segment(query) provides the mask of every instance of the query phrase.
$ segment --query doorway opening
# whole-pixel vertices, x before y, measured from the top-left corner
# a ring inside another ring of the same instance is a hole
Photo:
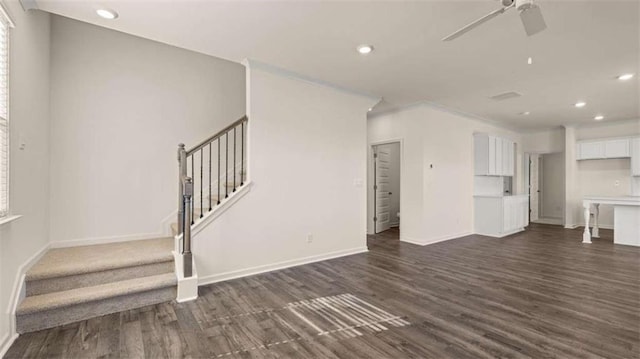
[[[401,218],[400,204],[401,176],[401,146],[400,142],[390,142],[372,145],[372,161],[371,165],[372,173],[371,189],[369,198],[370,206],[370,214],[372,227],[368,232],[375,235],[386,231],[397,234],[399,240],[399,230]]]
[[[535,223],[562,225],[564,216],[564,155],[561,151],[557,153],[537,154],[529,154],[529,184],[530,206],[529,210],[530,216],[530,222]]]

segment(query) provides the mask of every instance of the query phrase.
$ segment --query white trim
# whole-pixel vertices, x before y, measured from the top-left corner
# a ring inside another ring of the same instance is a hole
[[[453,108],[448,107],[434,102],[425,101],[424,104],[427,107],[443,111],[444,112],[480,122],[493,126],[504,129],[512,131],[518,133],[522,130],[521,128],[502,123],[497,121],[488,119],[480,116],[469,113]]]
[[[496,121],[449,107],[437,103],[424,100],[419,101],[373,113],[369,114],[369,118],[373,118],[385,115],[407,111],[416,108],[424,107],[433,109],[465,118],[466,119],[476,121],[507,130],[521,134],[524,129]]]
[[[0,15],[2,15],[5,19],[9,28],[15,28],[15,24],[12,18],[4,5],[5,4],[0,3]]]
[[[25,289],[24,284],[26,272],[45,254],[50,247],[50,244],[46,244],[41,248],[21,265],[19,266],[14,279],[12,291],[6,313],[10,317],[9,334],[9,340],[4,339],[1,343],[0,350],[0,357],[3,357],[6,352],[16,338],[18,337],[16,329],[15,313],[21,299],[24,298],[26,290]]]
[[[188,278],[185,278],[183,273],[184,269],[183,261],[184,257],[176,251],[172,251],[174,257],[175,271],[177,282],[177,293],[176,302],[181,303],[194,300],[198,298],[198,277],[196,268],[195,257],[192,257],[192,276]]]
[[[499,235],[476,232],[478,233],[474,233],[478,235],[485,236],[495,238],[501,238],[524,231],[524,228],[520,228],[507,232],[503,233]]]
[[[153,233],[142,233],[127,235],[119,235],[100,237],[55,241],[51,243],[51,248],[61,248],[90,245],[114,243],[130,241],[154,239],[171,237],[171,223],[173,223],[177,213],[177,211],[163,218],[160,231]],[[251,181],[247,181],[243,186],[238,188],[235,192],[231,193],[228,198],[224,199],[224,202],[209,212],[201,219],[196,222],[192,229],[192,235],[196,235],[205,227],[223,213],[249,191],[253,184]]]
[[[465,231],[467,232],[462,232],[457,234],[442,236],[433,238],[425,239],[419,239],[403,236],[401,236],[400,241],[416,245],[424,246],[441,242],[450,240],[457,239],[468,236],[474,234],[474,233],[470,231]]]
[[[629,118],[625,119],[618,119],[599,121],[578,122],[574,122],[570,124],[577,128],[603,127],[607,127],[611,125],[618,125],[630,123],[631,124],[637,124],[640,119],[636,118]]]
[[[404,160],[404,138],[394,138],[383,140],[368,142],[367,157],[367,164],[366,168],[367,172],[366,182],[366,196],[367,200],[366,209],[366,229],[368,235],[376,235],[374,219],[373,218],[375,214],[375,208],[373,208],[373,199],[372,201],[373,192],[369,193],[370,188],[368,187],[375,184],[375,180],[372,168],[374,166],[373,159],[373,149],[375,146],[398,143],[400,147],[400,213],[403,213],[403,202],[402,198],[403,188],[403,181],[405,177],[404,173],[405,169]],[[400,232],[402,232],[402,220],[398,225],[400,228]]]
[[[13,343],[18,337],[18,333],[7,333],[4,338],[0,341],[0,358],[3,358],[10,347]]]
[[[599,229],[603,229],[614,230],[614,226],[611,224],[603,224],[599,223],[598,226]],[[572,229],[579,228],[584,228],[584,223],[582,223],[575,225],[576,226]],[[593,223],[590,223],[590,228],[594,227],[593,226]]]
[[[16,220],[22,217],[22,215],[11,215],[7,216],[0,218],[0,225],[6,224]]]
[[[246,67],[259,70],[281,76],[290,78],[315,85],[318,85],[351,95],[365,98],[376,102],[374,105],[378,104],[382,99],[381,97],[357,91],[344,87],[340,86],[324,81],[316,79],[268,64],[247,58],[240,62]]]
[[[225,212],[232,206],[248,193],[253,185],[253,181],[247,181],[243,186],[238,188],[236,191],[231,193],[228,198],[223,199],[223,202],[205,214],[203,218],[197,220],[192,227],[191,232],[192,237],[198,234],[212,222],[219,217]]]
[[[565,224],[564,227],[566,229],[575,229],[579,227],[579,225],[575,224]]]
[[[367,246],[331,252],[319,255],[285,261],[237,270],[211,275],[199,278],[198,285],[201,286],[234,279],[259,274],[307,264],[351,255],[363,253],[368,251]]]
[[[177,223],[177,216],[178,212],[177,209],[168,215],[161,221],[162,225],[161,224],[163,236],[173,236],[173,232],[172,225]],[[225,182],[225,174],[230,171],[226,171],[220,174],[219,179],[212,183],[212,186],[218,185],[223,182]],[[245,168],[245,185],[251,182],[247,179],[247,168]],[[196,198],[194,194],[193,200],[197,203],[199,202],[199,197]],[[237,161],[236,165],[241,168],[241,161]],[[221,206],[223,200],[226,200],[221,198]],[[216,195],[216,193],[212,193],[212,195]],[[214,210],[218,205],[212,209]],[[242,188],[245,186],[243,184]],[[242,172],[242,170],[239,171]],[[205,203],[208,204],[208,202]]]
[[[161,233],[140,233],[140,234],[108,236],[82,239],[77,239],[52,242],[51,244],[51,248],[62,248],[79,246],[103,244],[131,241],[153,239],[170,237],[170,235]]]
[[[423,107],[425,101],[420,101],[414,102],[399,106],[397,106],[378,111],[372,112],[368,114],[368,119],[382,116],[390,114],[405,112],[414,108]]]

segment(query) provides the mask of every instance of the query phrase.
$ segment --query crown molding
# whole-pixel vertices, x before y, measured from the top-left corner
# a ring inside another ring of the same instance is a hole
[[[475,121],[521,134],[523,130],[520,128],[501,123],[497,121],[489,119],[462,111],[433,102],[429,101],[418,101],[410,104],[399,106],[370,114],[369,119],[386,115],[408,111],[419,107],[435,109],[447,113],[462,117],[466,119]]]
[[[247,58],[241,61],[242,64],[249,69],[255,69],[281,76],[290,78],[304,82],[325,87],[354,96],[362,97],[377,103],[382,99],[381,97],[362,92],[357,91],[328,82],[309,77],[295,72]]]
[[[571,123],[564,126],[570,126],[576,128],[604,127],[612,125],[636,124],[640,131],[640,118],[632,118],[628,119],[619,119],[613,120],[595,121],[583,123]]]

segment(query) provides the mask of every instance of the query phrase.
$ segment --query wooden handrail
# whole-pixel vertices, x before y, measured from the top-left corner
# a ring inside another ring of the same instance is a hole
[[[187,152],[187,156],[191,155],[209,144],[228,132],[243,122],[249,121],[246,115],[244,116],[210,137],[200,143],[194,147],[186,151]]]

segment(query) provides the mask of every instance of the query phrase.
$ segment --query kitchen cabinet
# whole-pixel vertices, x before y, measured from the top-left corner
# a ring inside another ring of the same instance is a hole
[[[474,196],[474,209],[475,233],[488,236],[497,237],[502,237],[522,231],[529,224],[528,220],[529,196],[525,195],[501,196],[477,196]]]
[[[606,159],[615,158],[629,158],[631,154],[630,144],[631,140],[627,138],[621,139],[607,139],[597,140],[579,141],[576,146],[576,159],[579,160]]]
[[[604,146],[604,150],[605,158],[626,158],[630,157],[630,139],[619,139],[617,140],[613,140],[605,141]]]
[[[631,144],[630,148],[631,152],[631,172],[632,176],[640,176],[640,137],[631,139]]]
[[[474,134],[474,161],[475,175],[488,176],[513,176],[515,168],[515,144],[512,140],[486,134]]]

